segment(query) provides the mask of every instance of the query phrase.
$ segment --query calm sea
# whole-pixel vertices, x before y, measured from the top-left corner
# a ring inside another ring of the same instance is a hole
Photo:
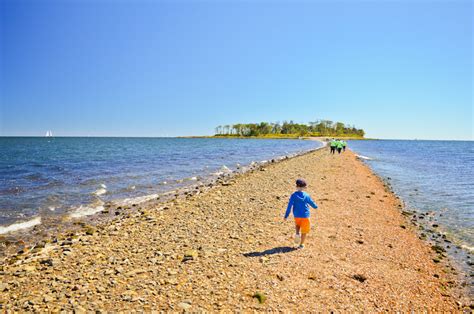
[[[433,214],[437,223],[443,231],[449,234],[460,244],[472,252],[474,247],[474,141],[412,141],[390,140],[375,140],[373,141],[349,141],[349,147],[363,158],[376,173],[385,178],[389,178],[393,189],[405,202],[408,207],[419,211]]]
[[[145,200],[149,197],[185,186],[211,179],[222,173],[241,170],[253,162],[260,162],[310,150],[321,146],[321,142],[302,140],[202,139],[170,138],[0,138],[0,233],[6,232],[39,223],[41,216],[67,214],[77,217],[98,212],[106,201]]]

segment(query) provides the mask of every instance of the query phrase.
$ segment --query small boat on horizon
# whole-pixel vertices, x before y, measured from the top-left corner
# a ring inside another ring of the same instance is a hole
[[[53,135],[51,130],[48,130],[45,135],[45,137],[52,137]]]

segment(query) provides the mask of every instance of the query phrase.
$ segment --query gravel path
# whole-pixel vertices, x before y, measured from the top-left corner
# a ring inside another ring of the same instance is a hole
[[[134,309],[176,311],[204,311],[233,310],[255,311],[402,310],[459,310],[454,288],[458,283],[445,262],[435,263],[436,254],[427,243],[420,240],[413,228],[400,213],[401,203],[368,168],[349,151],[339,155],[331,155],[324,149],[277,163],[240,176],[207,192],[171,202],[162,209],[144,206],[97,228],[85,227],[83,231],[59,238],[57,243],[47,243],[44,248],[24,253],[0,267],[0,305],[5,310],[74,310],[78,311]],[[283,216],[289,196],[294,190],[294,180],[301,177],[307,181],[309,192],[320,208],[314,211],[311,218],[313,227],[304,250],[295,250],[291,238],[294,232],[292,218],[283,223]]]

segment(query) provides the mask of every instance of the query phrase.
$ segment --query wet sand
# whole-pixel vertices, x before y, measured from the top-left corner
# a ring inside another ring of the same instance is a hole
[[[314,152],[272,164],[223,182],[206,192],[158,205],[150,203],[132,208],[111,221],[96,227],[84,226],[82,230],[65,235],[52,242],[12,257],[0,267],[0,305],[7,310],[73,310],[77,311],[135,309],[175,311],[203,311],[237,310],[252,311],[407,310],[425,311],[458,310],[465,306],[457,289],[459,284],[451,267],[428,243],[419,239],[415,228],[401,212],[403,204],[350,150],[340,155],[330,155],[327,148]],[[282,221],[289,195],[294,191],[294,180],[300,177],[307,179],[309,192],[320,207],[313,212],[311,219],[313,227],[304,250],[295,250],[292,239],[294,231],[292,220]]]

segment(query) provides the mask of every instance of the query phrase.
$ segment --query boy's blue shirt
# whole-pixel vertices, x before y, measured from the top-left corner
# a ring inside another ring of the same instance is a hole
[[[291,196],[287,208],[285,215],[285,219],[289,217],[292,207],[293,209],[293,216],[296,218],[306,218],[310,217],[310,210],[308,205],[314,208],[318,208],[308,193],[301,191],[295,191]]]

